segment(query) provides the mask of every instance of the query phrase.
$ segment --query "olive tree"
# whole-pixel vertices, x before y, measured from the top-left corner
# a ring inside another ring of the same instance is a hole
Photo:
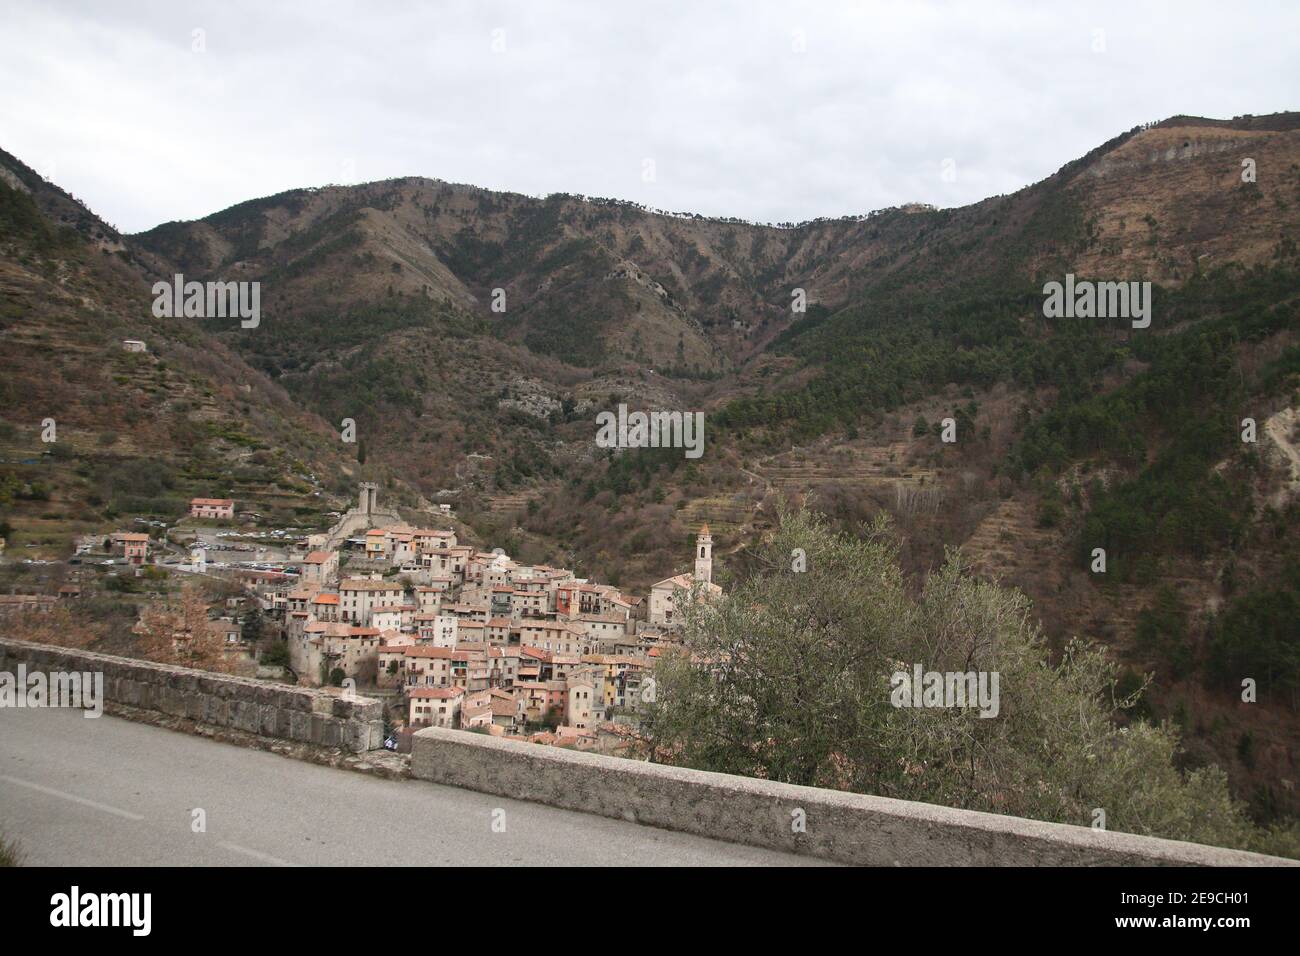
[[[833,532],[819,516],[803,510],[781,513],[778,528],[754,556],[757,569],[726,595],[705,601],[695,593],[682,600],[683,644],[662,655],[655,669],[655,699],[645,709],[640,742],[652,760],[717,771],[1082,825],[1104,818],[1106,828],[1214,843],[1295,852],[1295,834],[1256,832],[1229,794],[1225,776],[1218,768],[1178,769],[1179,737],[1171,726],[1116,720],[1146,688],[1122,696],[1116,690],[1120,670],[1100,646],[1076,637],[1054,661],[1024,594],[972,575],[956,551],[917,589],[904,578],[888,524],[879,521],[857,536]],[[925,673],[982,675],[996,692],[994,708],[942,698],[937,706],[901,706],[897,688],[919,665]]]

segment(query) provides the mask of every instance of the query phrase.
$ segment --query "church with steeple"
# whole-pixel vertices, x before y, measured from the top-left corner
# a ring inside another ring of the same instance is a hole
[[[694,572],[690,575],[683,573],[656,583],[651,589],[649,601],[648,618],[650,624],[669,628],[679,625],[680,610],[677,605],[678,595],[698,590],[698,600],[706,600],[722,594],[721,587],[713,583],[712,537],[709,527],[705,522],[696,534],[694,550]]]

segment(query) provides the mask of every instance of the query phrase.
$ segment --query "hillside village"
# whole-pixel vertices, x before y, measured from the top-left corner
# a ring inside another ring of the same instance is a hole
[[[1181,725],[1191,762],[1223,765],[1263,820],[1294,809],[1296,533],[1298,475],[1295,194],[1300,170],[1300,118],[1283,114],[1220,121],[1181,116],[1124,133],[1022,191],[954,209],[903,208],[779,228],[655,212],[565,195],[540,200],[415,178],[290,192],[124,238],[10,154],[0,156],[16,186],[0,187],[0,213],[11,217],[0,284],[0,393],[0,617],[56,608],[87,626],[57,635],[106,653],[140,654],[145,617],[197,582],[209,590],[203,625],[242,672],[314,685],[342,684],[389,702],[393,730],[439,719],[583,747],[600,747],[637,718],[627,690],[674,638],[669,599],[697,581],[657,581],[685,557],[686,537],[707,522],[727,555],[764,538],[778,502],[807,503],[845,530],[886,518],[896,529],[903,569],[919,583],[957,546],[978,574],[1024,591],[1056,654],[1076,635],[1100,641],[1123,663],[1126,686],[1150,683],[1150,718]],[[1045,276],[1150,276],[1166,294],[1153,333],[1044,321],[1037,293]],[[157,276],[235,274],[266,283],[268,319],[254,335],[230,324],[157,320],[143,294]],[[710,451],[701,458],[593,447],[591,413],[633,400],[648,408],[705,410]],[[1272,673],[1280,691],[1242,707],[1240,674]],[[591,718],[574,717],[567,687],[576,670],[593,681]],[[344,516],[336,513],[362,476],[383,481]],[[354,416],[363,444],[339,441],[343,418]],[[509,691],[516,715],[483,717]],[[509,313],[488,311],[496,287],[509,293]],[[581,584],[627,603],[595,597],[559,593]],[[411,699],[420,679],[446,698]],[[1244,159],[1275,175],[1241,179]],[[807,314],[793,311],[790,294],[808,292]],[[1104,573],[1089,562],[1099,546],[1111,562]]]
[[[206,548],[193,546],[187,563],[173,563],[150,551],[150,534],[128,531],[83,539],[76,561],[104,547],[131,573],[142,573],[154,564],[183,574],[225,577],[240,584],[244,596],[229,599],[207,624],[235,669],[315,687],[330,686],[385,700],[389,708],[392,748],[418,728],[436,726],[524,738],[535,742],[614,752],[621,749],[643,703],[654,699],[651,669],[662,649],[678,640],[683,600],[706,600],[722,593],[713,580],[712,537],[706,524],[696,534],[693,571],[663,579],[641,597],[574,574],[570,569],[520,563],[498,548],[490,552],[460,542],[456,530],[413,527],[379,506],[377,484],[362,482],[358,502],[330,531],[287,542],[286,560],[273,565],[252,561],[209,563]],[[237,618],[253,613],[284,646],[286,667],[257,667],[266,647],[248,642]],[[80,595],[70,586],[58,595],[5,595],[4,615],[44,610]],[[195,498],[189,516],[228,523],[236,513],[233,499]]]
[[[654,585],[646,599],[625,594],[615,587],[575,576],[569,569],[519,563],[499,549],[490,552],[460,543],[454,530],[418,528],[401,523],[372,527],[337,548],[312,550],[300,559],[301,573],[293,586],[257,586],[262,605],[282,629],[292,672],[306,685],[354,683],[359,692],[391,692],[409,729],[430,726],[466,729],[588,748],[613,748],[654,690],[649,671],[662,647],[675,639],[682,595],[714,596],[722,591],[712,580],[712,538],[706,525],[697,534],[693,574],[675,575]],[[360,507],[348,515],[377,513],[376,487],[363,484]]]

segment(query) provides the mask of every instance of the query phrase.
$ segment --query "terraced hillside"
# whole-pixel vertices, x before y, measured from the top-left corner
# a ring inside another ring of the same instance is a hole
[[[137,516],[179,517],[193,496],[235,496],[241,510],[262,512],[268,519],[315,521],[356,472],[323,422],[299,410],[288,395],[191,322],[153,318],[149,283],[127,254],[95,236],[112,232],[83,210],[76,218],[62,209],[81,208],[14,159],[0,153],[0,163],[9,173],[0,184],[0,218],[7,226],[0,238],[0,504],[10,549],[35,558],[70,554],[73,535],[111,530]],[[146,352],[125,351],[126,339],[144,341]],[[72,219],[62,229],[50,214]]]

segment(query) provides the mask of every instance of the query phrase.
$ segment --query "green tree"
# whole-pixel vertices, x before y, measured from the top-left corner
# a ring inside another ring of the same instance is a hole
[[[262,652],[258,663],[268,667],[284,667],[289,665],[289,656],[287,644],[279,639],[271,638],[264,642]]]
[[[261,607],[254,606],[244,616],[241,628],[241,637],[246,642],[254,644],[260,642],[266,629],[266,623]]]
[[[684,602],[684,645],[656,665],[657,700],[647,708],[642,741],[653,758],[699,768],[1081,825],[1090,824],[1094,808],[1105,809],[1108,828],[1216,844],[1297,852],[1296,833],[1268,834],[1255,830],[1229,794],[1225,775],[1217,767],[1178,770],[1179,739],[1171,726],[1114,719],[1138,698],[1117,696],[1118,668],[1098,646],[1075,639],[1053,663],[1024,595],[972,577],[955,552],[914,597],[906,585],[888,526],[878,522],[859,539],[831,531],[821,517],[802,511],[780,514],[779,529],[755,557],[759,569],[728,595],[707,603]],[[986,719],[975,708],[897,708],[891,701],[891,675],[910,672],[915,663],[927,671],[998,674],[999,713]],[[806,554],[806,572],[791,571],[795,548]]]

